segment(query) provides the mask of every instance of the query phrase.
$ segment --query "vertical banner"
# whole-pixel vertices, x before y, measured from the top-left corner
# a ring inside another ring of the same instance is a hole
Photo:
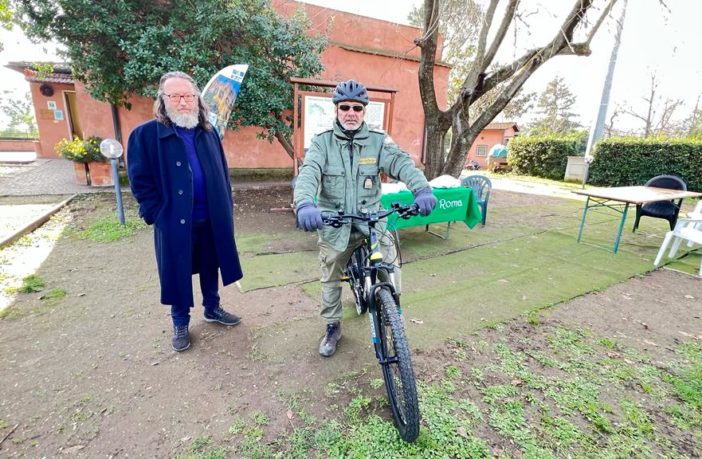
[[[209,110],[209,121],[217,130],[221,139],[223,138],[230,114],[233,108],[243,80],[248,69],[248,65],[231,65],[217,72],[210,80],[204,88],[202,93],[202,97]]]

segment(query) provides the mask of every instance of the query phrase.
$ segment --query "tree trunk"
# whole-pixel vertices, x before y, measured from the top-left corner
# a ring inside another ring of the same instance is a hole
[[[440,175],[444,167],[444,139],[447,129],[442,129],[435,123],[431,123],[427,120],[426,126],[425,149],[425,168],[424,172],[426,177],[430,180]]]
[[[284,149],[290,158],[296,160],[298,169],[302,163],[302,158],[295,158],[294,148],[291,139],[289,138],[279,131],[275,132],[275,136],[279,143]]]
[[[469,150],[474,141],[477,137],[477,133],[470,133],[463,136],[457,136],[458,140],[453,145],[450,151],[441,174],[450,175],[457,178],[461,173],[465,165],[465,160]]]

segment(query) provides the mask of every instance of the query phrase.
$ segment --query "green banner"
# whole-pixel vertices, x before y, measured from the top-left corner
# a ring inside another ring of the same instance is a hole
[[[446,222],[463,221],[470,229],[481,221],[481,212],[472,190],[465,187],[458,187],[454,188],[434,188],[433,193],[437,199],[437,205],[429,216],[416,216],[406,220],[400,218],[395,214],[388,217],[388,230],[394,230],[414,226],[418,226]],[[392,203],[411,204],[415,198],[409,190],[397,193],[390,193],[382,195],[381,204],[385,209],[389,208]]]

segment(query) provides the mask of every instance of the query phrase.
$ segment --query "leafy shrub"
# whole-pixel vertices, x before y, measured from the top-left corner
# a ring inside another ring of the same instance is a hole
[[[101,155],[99,147],[102,139],[96,136],[91,136],[84,140],[77,137],[74,140],[62,139],[56,144],[54,148],[57,154],[66,159],[76,162],[83,163],[87,163],[95,161],[99,162],[103,162],[106,158]]]
[[[641,185],[654,176],[666,174],[680,176],[687,184],[688,189],[696,191],[702,189],[702,139],[634,138],[612,138],[599,142],[596,146],[593,155],[595,159],[590,167],[589,178],[590,183],[601,186],[618,186]]]
[[[529,175],[553,179],[562,179],[565,173],[568,156],[581,156],[580,149],[583,140],[578,136],[559,137],[547,136],[519,136],[511,139],[508,146],[509,151],[508,163],[517,174]]]

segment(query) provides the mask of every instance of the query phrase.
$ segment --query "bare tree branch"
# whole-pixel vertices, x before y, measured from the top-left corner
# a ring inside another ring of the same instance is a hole
[[[548,60],[559,55],[589,55],[591,41],[610,12],[616,0],[572,0],[572,5],[551,40],[541,46],[530,49],[510,63],[497,65],[495,58],[510,28],[520,16],[518,12],[519,0],[509,0],[506,4],[499,26],[491,43],[487,45],[499,1],[491,0],[487,5],[476,44],[477,50],[473,58],[460,65],[469,69],[457,99],[445,112],[438,109],[434,92],[433,72],[438,34],[434,15],[441,10],[442,1],[456,0],[424,0],[425,34],[416,42],[421,48],[422,60],[420,64],[420,91],[425,111],[426,145],[426,173],[430,177],[448,173],[457,175],[461,170],[468,149],[482,129],[497,116],[518,93],[534,72]],[[590,30],[585,21],[595,2],[602,4],[602,10],[596,14],[597,19]],[[452,131],[450,150],[445,154],[443,138],[450,127]],[[575,42],[575,32],[583,29],[587,38],[584,42]],[[488,93],[491,101],[479,102]],[[472,105],[481,108],[473,111]]]
[[[438,22],[439,1],[425,0],[424,5],[425,16],[424,17],[424,28],[426,32],[423,37],[415,42],[420,47],[421,53],[421,59],[418,73],[420,94],[422,99],[425,116],[439,116],[439,109],[435,92],[434,83],[434,72],[435,58],[439,31]]]
[[[506,80],[512,77],[517,71],[521,69],[529,62],[536,58],[543,49],[543,48],[539,49],[532,49],[526,52],[519,58],[514,61],[510,64],[500,67],[489,75],[485,80],[483,86],[483,92],[487,92]]]
[[[280,143],[283,147],[288,155],[293,159],[295,159],[299,162],[298,166],[301,166],[301,158],[294,158],[294,148],[292,144],[288,138],[280,131],[275,131],[275,137]]]
[[[606,18],[610,13],[615,4],[616,4],[617,0],[613,0],[612,2],[608,3],[601,14],[593,27],[589,33],[584,43],[588,47],[590,46],[591,42],[599,28]]]
[[[560,27],[558,32],[551,42],[540,48],[531,49],[510,64],[501,67],[490,75],[486,77],[482,88],[483,92],[488,91],[504,81],[510,78],[519,70],[523,68],[528,64],[535,70],[548,60],[556,55],[561,54],[590,55],[590,48],[585,44],[572,44],[575,27],[581,22],[593,0],[576,0],[571,11]],[[611,4],[618,0],[610,0]],[[477,99],[478,95],[474,95],[473,99]]]
[[[667,135],[671,136],[680,134],[685,131],[684,123],[676,122],[673,120],[673,116],[678,109],[683,105],[683,99],[667,99],[663,100],[658,90],[660,83],[655,72],[652,72],[650,76],[650,87],[648,90],[648,95],[641,98],[646,104],[645,114],[634,110],[631,106],[627,106],[622,112],[644,123],[643,133],[644,137],[648,137],[658,135]]]
[[[475,61],[478,65],[475,67],[481,67],[484,59],[487,37],[493,21],[496,8],[500,0],[491,0],[482,22],[483,24],[478,39],[478,45],[476,53]]]
[[[498,50],[502,43],[512,21],[514,17],[519,0],[510,0],[510,3],[506,6],[506,11],[499,28],[487,53],[484,57],[481,63],[481,72],[486,70],[490,62],[492,62]]]

